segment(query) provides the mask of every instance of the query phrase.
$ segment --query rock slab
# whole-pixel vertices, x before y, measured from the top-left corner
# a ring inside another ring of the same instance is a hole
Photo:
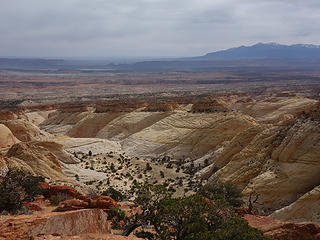
[[[0,222],[0,239],[17,240],[33,239],[37,237],[48,235],[59,236],[72,236],[86,234],[108,234],[107,214],[103,211],[99,209],[85,209],[83,210],[64,212],[56,212],[34,215],[23,215],[10,218]]]

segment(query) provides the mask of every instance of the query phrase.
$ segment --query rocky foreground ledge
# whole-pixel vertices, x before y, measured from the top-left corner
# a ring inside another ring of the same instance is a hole
[[[24,215],[8,217],[4,220],[0,221],[0,240],[38,240],[42,239],[53,240],[58,239],[69,240],[73,239],[82,240],[89,239],[98,240],[137,240],[140,238],[132,237],[126,237],[110,234],[110,226],[107,220],[107,213],[101,209],[83,209],[74,211],[60,212],[54,212],[30,215]],[[242,216],[250,225],[263,231],[265,235],[277,240],[320,240],[320,226],[313,223],[298,223],[282,222],[278,220],[274,220],[268,217],[246,214]]]
[[[12,240],[43,239],[106,239],[110,240],[131,239],[133,240],[138,238],[130,237],[123,237],[109,234],[109,227],[107,220],[107,215],[102,209],[85,209],[81,210],[64,212],[53,212],[41,214],[27,215],[23,215],[12,217],[0,222],[0,239]]]
[[[249,225],[262,231],[263,231],[265,235],[270,237],[276,240],[320,240],[320,226],[316,224],[309,222],[294,223],[288,222],[284,222],[277,220],[272,219],[269,217],[264,216],[248,215],[248,214],[243,216],[244,220],[248,221]]]

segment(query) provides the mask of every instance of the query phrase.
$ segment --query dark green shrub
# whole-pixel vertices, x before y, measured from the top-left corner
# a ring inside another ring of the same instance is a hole
[[[113,199],[116,201],[124,201],[122,200],[126,198],[126,196],[112,187],[110,187],[102,193],[102,195],[111,197]]]
[[[209,159],[205,159],[204,164],[206,166],[210,165],[209,164]]]
[[[146,163],[146,169],[144,170],[149,171],[153,170],[152,169],[152,166],[151,168],[150,163]]]
[[[22,202],[27,201],[32,201],[36,195],[44,193],[39,184],[40,181],[44,181],[44,177],[33,176],[28,173],[18,170],[12,170],[11,168],[0,184],[0,212],[5,210],[14,213],[21,209],[22,205]]]
[[[115,229],[121,229],[120,221],[125,219],[125,212],[119,208],[116,208],[114,207],[112,205],[108,211],[108,219],[111,220],[112,220],[112,228]]]
[[[232,206],[234,207],[238,207],[242,205],[244,203],[241,199],[242,195],[241,196],[241,191],[234,185],[230,183],[225,183],[217,182],[219,183],[212,184],[208,184],[204,186],[200,189],[198,193],[203,196],[209,199],[217,201],[217,200],[226,202]]]
[[[240,201],[237,196],[239,196],[235,188],[228,184],[219,183],[218,186],[207,186],[201,193],[197,193],[189,197],[177,198],[173,198],[171,193],[162,186],[146,184],[137,184],[134,189],[136,195],[135,204],[145,211],[141,213],[136,213],[132,215],[130,219],[133,224],[137,226],[149,224],[153,226],[153,233],[140,232],[136,233],[137,236],[144,237],[150,240],[244,240],[265,240],[270,238],[265,237],[262,232],[249,226],[246,221],[242,219],[235,214],[231,203],[237,206]],[[211,192],[208,190],[214,190],[214,194],[207,194],[212,201],[204,201],[204,193]]]
[[[134,234],[139,238],[151,240],[156,240],[155,236],[156,235],[150,232],[142,231],[140,231]]]
[[[79,175],[77,173],[75,176],[76,181],[80,181]]]
[[[50,200],[49,198],[51,204],[55,206],[58,206],[61,201],[61,198],[60,197],[56,195],[54,195],[50,196]]]

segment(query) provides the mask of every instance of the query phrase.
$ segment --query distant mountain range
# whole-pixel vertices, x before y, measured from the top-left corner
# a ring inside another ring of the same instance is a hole
[[[182,71],[197,72],[215,72],[264,71],[281,71],[285,70],[296,71],[298,70],[309,71],[315,70],[320,71],[320,46],[307,44],[285,45],[274,43],[259,43],[251,46],[242,46],[225,50],[209,53],[203,56],[195,57],[177,58],[169,59],[147,60],[143,61],[139,60],[125,63],[113,62],[110,60],[79,60],[47,59],[0,58],[0,70],[29,71],[49,71],[54,73],[63,71],[70,70],[85,74],[101,72],[178,72]]]
[[[320,46],[318,45],[303,44],[287,45],[283,45],[275,43],[260,43],[250,46],[242,46],[225,50],[209,53],[203,56],[197,57],[192,59],[211,60],[228,60],[251,59],[268,59],[291,60],[320,60]]]

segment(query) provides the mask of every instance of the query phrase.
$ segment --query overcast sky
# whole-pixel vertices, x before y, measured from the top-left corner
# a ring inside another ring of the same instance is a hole
[[[0,0],[0,56],[58,57],[99,57],[122,56],[195,56],[222,49],[243,45],[249,45],[259,42],[276,42],[286,44],[303,43],[320,44],[320,0]]]

